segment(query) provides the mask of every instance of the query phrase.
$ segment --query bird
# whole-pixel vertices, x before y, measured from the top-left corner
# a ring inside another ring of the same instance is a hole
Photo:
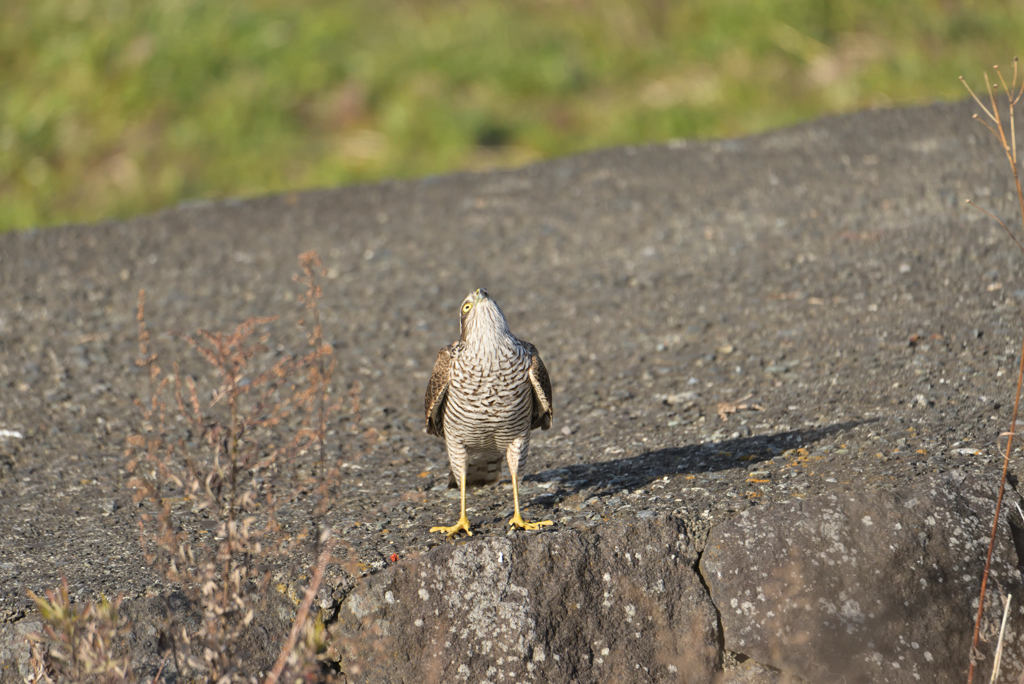
[[[537,428],[550,429],[553,416],[552,389],[548,372],[535,346],[514,336],[502,311],[484,288],[478,288],[467,296],[461,304],[460,339],[439,350],[425,396],[426,432],[444,438],[450,466],[448,487],[460,487],[461,515],[456,525],[431,527],[430,532],[443,532],[450,540],[461,531],[473,536],[466,513],[466,486],[493,484],[501,477],[503,456],[507,461],[513,486],[514,514],[508,524],[521,529],[532,530],[551,525],[553,521],[528,522],[521,516],[518,492],[520,468],[527,459],[531,431]]]

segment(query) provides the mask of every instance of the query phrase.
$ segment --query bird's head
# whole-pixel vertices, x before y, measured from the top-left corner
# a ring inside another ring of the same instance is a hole
[[[484,288],[479,288],[472,292],[463,300],[460,311],[461,339],[465,341],[471,337],[485,334],[508,333],[508,325],[502,311]]]

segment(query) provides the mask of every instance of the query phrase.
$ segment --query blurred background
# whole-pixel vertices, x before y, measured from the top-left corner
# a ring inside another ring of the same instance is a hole
[[[520,164],[595,148],[672,139],[740,136],[832,113],[964,98],[959,74],[979,87],[983,70],[998,62],[1008,72],[1024,31],[1024,2],[986,0],[346,0],[1,0],[0,5],[0,230],[125,217],[192,199],[240,196]]]

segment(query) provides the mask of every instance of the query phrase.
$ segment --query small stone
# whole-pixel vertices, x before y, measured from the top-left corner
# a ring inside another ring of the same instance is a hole
[[[70,400],[71,396],[69,392],[62,387],[58,387],[47,392],[44,396],[45,400],[49,403],[62,403]]]
[[[699,399],[698,393],[694,391],[685,391],[666,396],[663,401],[669,405],[685,405],[692,404]]]

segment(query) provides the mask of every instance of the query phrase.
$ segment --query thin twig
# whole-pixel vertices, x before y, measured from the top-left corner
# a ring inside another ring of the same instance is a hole
[[[978,612],[975,625],[972,643],[974,649],[978,648],[980,633],[980,627],[983,615],[987,581],[990,573],[991,561],[997,536],[998,523],[1002,502],[1004,495],[1010,457],[1012,450],[1012,442],[1015,431],[1019,410],[1022,386],[1024,382],[1024,334],[1022,334],[1022,342],[1020,354],[1020,361],[1017,386],[1013,411],[1011,419],[1011,428],[1007,437],[1007,445],[1005,451],[1002,475],[996,505],[992,529],[981,586]],[[972,658],[969,669],[968,678],[968,684],[972,682],[975,662]]]
[[[278,680],[296,643],[300,631],[304,625],[310,608],[321,584],[326,567],[331,557],[331,551],[333,547],[333,539],[328,539],[323,548],[310,584],[307,589],[297,614],[287,641],[264,684],[275,684]]]
[[[969,199],[964,202],[982,212],[994,220],[1003,227],[1011,239],[1015,242],[1022,252],[1024,252],[1024,247],[1005,223],[992,214]]]
[[[1004,642],[1005,630],[1010,610],[1010,606],[1012,595],[1007,594],[1005,598],[1004,614],[1002,620],[998,638],[997,645],[994,657],[994,664],[992,674],[990,680],[990,684],[995,684],[998,680],[999,675]]]
[[[1011,99],[1013,94],[1013,87],[1008,87],[1001,71],[996,64],[994,68],[999,77],[1007,96],[1009,105],[1009,116],[1011,137],[1012,163],[1016,164],[1016,152],[1015,125],[1013,113],[1014,100]],[[1016,81],[1016,61],[1015,66],[1014,85]]]
[[[1020,88],[1017,93],[1013,100],[1013,103],[1016,104],[1021,98],[1024,93],[1024,79],[1022,79]],[[1016,56],[1014,59],[1014,84],[1016,84],[1017,77],[1018,71],[1018,59]]]
[[[989,117],[991,119],[995,120],[992,114],[985,106],[980,99],[974,92],[967,83],[963,76],[960,76],[959,79],[964,85],[975,101]]]
[[[980,123],[991,133],[998,138],[999,135],[995,128],[994,128],[983,120],[976,114],[971,117]]]
[[[160,681],[160,676],[169,656],[171,655],[171,650],[168,650],[165,654],[155,675],[152,681],[155,683]]]

